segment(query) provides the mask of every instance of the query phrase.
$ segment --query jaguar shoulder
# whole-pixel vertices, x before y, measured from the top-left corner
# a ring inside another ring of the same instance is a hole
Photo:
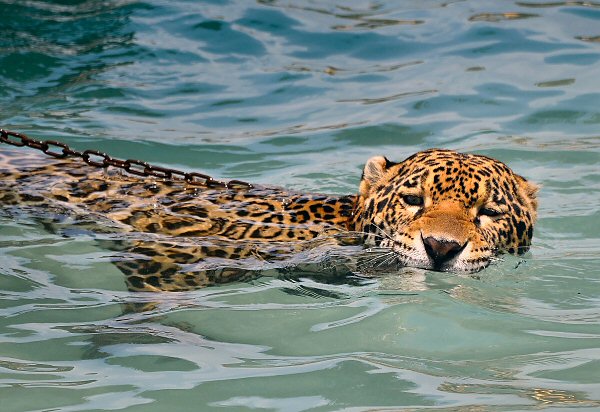
[[[71,213],[96,214],[115,223],[119,230],[130,235],[125,247],[128,253],[114,263],[126,274],[130,290],[184,290],[245,278],[249,272],[236,262],[252,260],[263,262],[280,259],[307,247],[317,239],[339,239],[339,235],[352,234],[367,246],[377,246],[393,252],[394,263],[433,270],[474,272],[486,267],[498,253],[522,253],[529,249],[537,212],[537,186],[518,175],[501,162],[484,156],[439,149],[431,149],[414,154],[399,164],[377,155],[366,162],[357,195],[337,196],[297,193],[278,188],[262,186],[241,190],[190,187],[182,183],[134,177],[109,170],[98,170],[69,159],[53,160],[30,151],[8,150],[0,152],[0,204],[68,209]],[[140,233],[160,236],[159,240],[135,237]]]

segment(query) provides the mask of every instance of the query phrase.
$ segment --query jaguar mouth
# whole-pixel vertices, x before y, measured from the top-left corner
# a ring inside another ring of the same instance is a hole
[[[483,256],[472,259],[461,257],[469,251],[463,253],[466,248],[466,244],[461,247],[450,259],[444,261],[436,260],[429,256],[424,247],[420,249],[402,243],[396,240],[387,243],[383,242],[372,250],[381,253],[382,258],[374,258],[370,260],[371,264],[368,265],[370,270],[378,270],[383,268],[402,267],[408,267],[421,269],[438,272],[470,274],[478,272],[489,266],[494,260],[492,256]]]
[[[437,262],[429,257],[425,254],[419,254],[417,250],[409,251],[402,251],[406,248],[394,249],[397,256],[397,261],[401,266],[418,268],[433,271],[439,272],[462,273],[466,274],[478,272],[488,267],[491,263],[493,259],[484,257],[476,259],[461,259],[459,255],[450,260],[445,262]]]

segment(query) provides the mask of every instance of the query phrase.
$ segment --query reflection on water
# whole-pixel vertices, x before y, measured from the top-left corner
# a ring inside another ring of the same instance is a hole
[[[531,2],[459,1],[394,2],[236,1],[80,1],[0,1],[3,28],[0,45],[0,126],[44,138],[57,138],[79,149],[100,149],[120,158],[139,158],[169,167],[309,191],[343,194],[356,192],[362,165],[369,156],[381,154],[398,161],[418,150],[436,145],[494,156],[542,186],[540,217],[531,254],[522,259],[506,256],[475,276],[390,268],[348,276],[322,276],[335,261],[326,248],[301,256],[303,266],[279,278],[270,267],[255,279],[191,292],[164,294],[128,293],[121,273],[111,262],[117,252],[106,245],[113,235],[91,236],[85,225],[103,225],[89,216],[45,225],[27,210],[0,209],[0,402],[3,411],[63,410],[259,409],[293,411],[434,409],[445,410],[530,410],[578,407],[582,410],[600,409],[598,330],[600,311],[598,292],[600,160],[599,3],[583,1]]]
[[[482,14],[477,14],[470,17],[469,18],[470,21],[478,21],[499,22],[504,20],[527,19],[536,17],[540,16],[536,14],[516,13],[480,13]]]

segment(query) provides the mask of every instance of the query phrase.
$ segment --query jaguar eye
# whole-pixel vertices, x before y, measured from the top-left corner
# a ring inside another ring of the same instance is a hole
[[[490,208],[485,207],[480,209],[478,214],[481,216],[496,217],[500,216],[504,213],[502,211]]]
[[[406,195],[402,196],[402,198],[405,203],[410,206],[423,206],[424,202],[423,198],[419,196],[413,195]]]

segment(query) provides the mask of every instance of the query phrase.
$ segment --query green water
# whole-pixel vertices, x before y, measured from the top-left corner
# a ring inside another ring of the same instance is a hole
[[[186,293],[128,294],[121,274],[110,262],[110,255],[93,236],[76,230],[51,233],[30,217],[0,211],[0,411],[208,411],[227,410],[304,411],[449,411],[600,410],[600,2],[424,1],[420,2],[298,1],[1,1],[0,6],[0,126],[44,139],[58,139],[81,149],[101,149],[121,158],[133,157],[172,167],[303,190],[336,193],[355,193],[364,160],[379,153],[397,161],[420,149],[437,146],[486,154],[503,160],[515,170],[542,185],[540,216],[531,253],[524,258],[507,257],[475,278],[436,272],[387,273],[371,280],[329,281],[300,276],[286,280],[270,277]],[[129,310],[147,304],[144,311]]]

